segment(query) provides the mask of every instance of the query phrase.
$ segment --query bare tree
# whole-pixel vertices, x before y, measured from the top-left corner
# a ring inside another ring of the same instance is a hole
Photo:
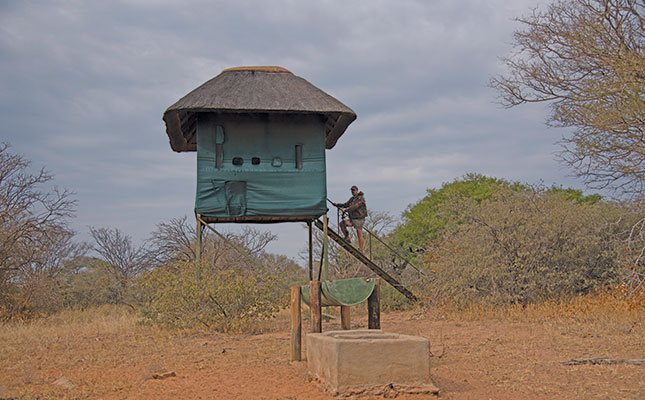
[[[3,282],[20,272],[27,273],[50,266],[52,257],[59,258],[65,256],[61,252],[65,249],[71,250],[69,242],[73,234],[67,225],[69,219],[74,216],[76,202],[69,191],[56,188],[48,188],[48,184],[54,176],[43,168],[34,174],[29,172],[30,161],[19,155],[8,153],[9,145],[3,142],[0,146],[0,276]],[[57,252],[57,256],[52,256],[52,251]]]
[[[173,218],[168,221],[164,221],[156,224],[156,229],[152,232],[148,241],[151,246],[151,251],[155,259],[162,264],[172,261],[187,262],[194,262],[196,254],[195,246],[196,232],[195,226],[190,226],[187,222],[187,216],[177,218]],[[205,231],[204,238],[209,234]]]
[[[89,246],[85,243],[80,243],[73,241],[74,236],[74,232],[66,229],[62,229],[56,230],[50,229],[50,231],[40,237],[38,241],[34,241],[29,251],[28,249],[30,262],[22,267],[18,275],[22,281],[39,276],[47,278],[56,278],[60,275],[65,273],[69,262],[86,254]]]
[[[203,253],[202,260],[205,261],[207,268],[218,270],[233,269],[246,269],[244,270],[257,269],[259,265],[263,265],[262,260],[266,246],[271,242],[277,239],[276,235],[270,232],[263,232],[248,226],[244,226],[240,232],[219,232],[224,238],[211,234],[203,237]]]
[[[151,260],[150,253],[145,245],[137,246],[134,245],[130,236],[117,229],[101,228],[89,227],[90,234],[94,240],[93,250],[95,251],[107,262],[109,270],[113,277],[118,281],[120,286],[119,301],[123,302],[125,298],[129,285],[133,279],[143,272],[151,267]]]
[[[629,290],[629,295],[645,295],[645,203],[642,202],[634,204],[630,212],[622,217],[632,221],[636,220],[637,222],[631,224],[631,228],[625,236],[627,236],[625,243],[624,259],[620,261],[626,266],[624,283]],[[620,220],[615,224],[620,224]]]
[[[209,268],[225,269],[231,267],[238,267],[247,262],[231,245],[235,246],[241,251],[254,257],[260,257],[269,243],[278,237],[270,232],[263,232],[245,225],[239,233],[231,232],[220,232],[226,240],[213,234],[208,229],[204,229],[202,236],[202,259]],[[150,256],[161,264],[176,262],[194,262],[196,254],[196,224],[189,224],[187,215],[158,223],[155,230],[148,240]]]
[[[76,203],[71,192],[52,186],[53,175],[43,168],[34,171],[30,168],[31,162],[22,156],[11,153],[9,144],[3,142],[0,146],[0,320],[8,320],[29,318],[40,313],[56,311],[61,303],[61,289],[60,280],[70,259],[84,254],[87,246],[73,242],[74,233],[68,226],[69,221],[74,215]]]
[[[227,239],[235,241],[239,243],[252,254],[261,254],[269,243],[277,239],[278,236],[268,231],[263,232],[247,226],[243,226],[241,233],[231,233],[227,234]]]
[[[645,5],[642,0],[559,0],[549,5],[546,10],[534,9],[530,16],[517,19],[525,28],[514,33],[514,51],[503,60],[509,71],[506,75],[493,78],[489,84],[500,93],[502,104],[508,107],[535,102],[548,102],[551,107],[551,114],[547,124],[551,126],[576,128],[572,134],[563,138],[560,159],[569,166],[593,188],[613,188],[621,194],[640,195],[645,189]]]

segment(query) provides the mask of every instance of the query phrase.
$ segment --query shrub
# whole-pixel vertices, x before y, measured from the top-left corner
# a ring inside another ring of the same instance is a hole
[[[224,332],[232,331],[237,332],[247,331],[252,328],[255,321],[271,318],[279,308],[275,300],[273,287],[279,282],[274,275],[256,276],[247,271],[226,270],[222,271],[204,270],[198,278],[194,264],[182,264],[172,266],[160,267],[144,275],[141,282],[145,303],[141,313],[143,321],[171,328],[191,328],[202,326],[212,330]]]
[[[392,240],[404,248],[416,249],[424,247],[428,242],[439,239],[445,231],[447,220],[439,210],[456,195],[471,199],[478,203],[491,198],[496,193],[503,189],[510,189],[514,191],[527,190],[524,186],[516,182],[511,182],[501,179],[485,176],[480,174],[470,173],[449,183],[445,183],[438,189],[427,189],[427,195],[416,203],[409,206],[402,214],[402,223],[393,231]]]
[[[412,309],[415,305],[411,301],[393,287],[382,280],[381,289],[380,305],[382,310],[387,312],[392,311],[399,311]]]
[[[621,275],[613,238],[620,227],[613,223],[621,212],[619,205],[610,203],[576,202],[568,199],[559,192],[541,189],[522,191],[501,188],[491,198],[480,202],[463,196],[455,195],[449,202],[445,202],[439,211],[448,223],[443,237],[428,248],[425,256],[426,266],[432,271],[434,279],[427,287],[427,293],[439,292],[442,299],[450,299],[460,304],[479,302],[497,304],[527,304],[565,296],[592,292],[610,284],[616,284]]]

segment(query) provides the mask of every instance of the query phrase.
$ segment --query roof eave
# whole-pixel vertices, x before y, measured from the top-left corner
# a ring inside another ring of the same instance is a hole
[[[169,109],[163,114],[163,119],[166,125],[166,132],[169,138],[170,145],[173,151],[178,152],[196,151],[196,144],[185,136],[191,132],[184,132],[181,119],[178,110]],[[326,132],[325,143],[326,149],[332,149],[351,123],[356,119],[356,113],[334,113],[322,114],[332,122],[330,129]],[[276,110],[254,110],[194,109],[180,110],[188,115],[189,113],[206,112],[233,112],[237,113],[252,112],[275,113],[301,113],[296,111]]]
[[[332,149],[336,144],[339,139],[344,133],[349,125],[356,119],[356,113],[340,113],[334,123],[333,127],[330,131],[326,136],[325,145],[326,149]]]

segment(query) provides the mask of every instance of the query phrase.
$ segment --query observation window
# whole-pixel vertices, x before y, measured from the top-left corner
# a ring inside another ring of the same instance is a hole
[[[223,144],[216,144],[216,153],[215,164],[216,168],[222,168],[223,160]]]
[[[295,144],[295,166],[298,170],[303,168],[302,149],[302,145],[301,144],[297,144],[296,146]]]

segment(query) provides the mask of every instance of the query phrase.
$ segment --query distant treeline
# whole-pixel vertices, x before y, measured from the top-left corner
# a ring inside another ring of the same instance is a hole
[[[196,262],[196,228],[191,218],[176,218],[158,223],[146,241],[137,247],[128,235],[116,229],[90,227],[91,243],[76,242],[69,225],[77,205],[70,192],[51,189],[52,175],[45,170],[29,173],[29,160],[11,153],[7,144],[0,147],[0,321],[6,322],[26,320],[68,308],[86,308],[106,304],[123,304],[139,311],[143,322],[178,328],[199,326],[220,331],[248,330],[254,321],[271,317],[279,308],[286,305],[289,286],[306,283],[307,271],[285,256],[266,253],[265,246],[277,237],[248,228],[223,239],[205,232],[201,262]],[[393,252],[376,242],[365,247],[374,261],[387,267],[427,305],[483,303],[493,305],[528,304],[609,290],[639,299],[644,297],[643,232],[643,202],[609,200],[597,195],[586,196],[579,190],[552,187],[532,186],[471,173],[437,189],[429,189],[426,196],[408,207],[398,219],[385,212],[370,211],[365,227],[387,241],[403,258],[392,257]],[[331,280],[373,274],[332,242],[329,249],[327,275]],[[384,308],[409,307],[407,301],[386,285],[383,294]],[[320,265],[321,234],[316,231],[315,268]]]
[[[642,256],[645,243],[643,232],[643,202],[634,200],[620,201],[602,199],[598,194],[586,196],[579,190],[556,187],[530,186],[475,174],[471,174],[435,189],[430,189],[425,197],[404,212],[400,223],[389,238],[400,247],[415,250],[417,260],[424,265],[428,275],[419,288],[429,300],[461,303],[482,302],[500,305],[516,303],[525,304],[556,298],[580,295],[616,288],[629,295],[642,297],[645,268]]]

